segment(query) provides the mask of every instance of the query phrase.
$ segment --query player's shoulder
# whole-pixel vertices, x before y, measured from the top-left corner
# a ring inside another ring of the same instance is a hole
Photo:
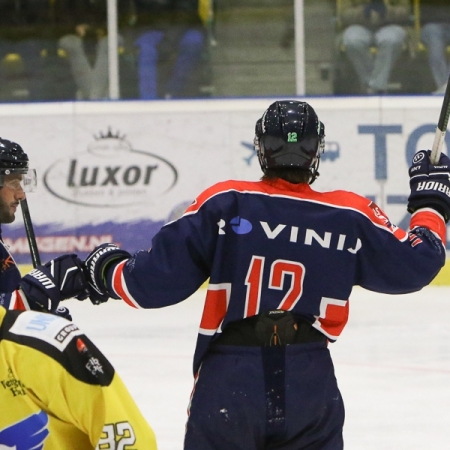
[[[328,202],[333,205],[340,206],[344,208],[354,209],[364,213],[368,213],[371,209],[374,204],[374,202],[370,199],[361,195],[351,191],[341,190],[334,190],[330,191],[318,193],[321,198],[324,202]]]
[[[55,361],[75,378],[89,384],[109,385],[114,375],[114,369],[106,358],[86,336],[76,324],[58,316],[44,312],[8,310],[0,307],[0,343],[11,344],[19,352],[23,349],[39,352],[42,357],[49,357]]]
[[[218,182],[209,187],[203,191],[201,195],[205,194],[207,195],[211,195],[229,192],[232,191],[240,192],[253,191],[263,190],[261,181],[252,181],[236,180],[230,179],[232,180],[227,180]]]
[[[407,233],[399,228],[391,222],[386,213],[371,199],[350,191],[341,190],[337,190],[323,193],[323,198],[326,199],[326,203],[351,211],[355,212],[357,216],[367,219],[376,226],[388,230],[402,240],[406,238]]]
[[[371,199],[351,191],[341,190],[336,190],[320,193],[320,200],[327,204],[359,213],[371,219],[378,218],[385,215],[379,206]]]
[[[2,312],[3,318],[1,326],[1,338],[32,343],[45,342],[59,351],[63,351],[72,337],[82,334],[82,331],[73,323],[59,316],[42,312],[32,311],[28,311],[6,310],[2,307]]]
[[[15,261],[14,260],[5,243],[0,239],[0,275],[2,275],[2,281],[3,285],[2,288],[2,292],[10,292],[11,289],[9,285],[14,282],[17,286],[17,279],[21,277]],[[7,281],[8,286],[4,285]],[[8,279],[8,281],[5,280]]]
[[[254,181],[230,180],[226,180],[214,184],[207,188],[199,194],[192,204],[188,208],[186,212],[194,212],[200,208],[204,204],[210,200],[219,196],[235,193],[238,193],[263,191],[263,189],[260,182]]]

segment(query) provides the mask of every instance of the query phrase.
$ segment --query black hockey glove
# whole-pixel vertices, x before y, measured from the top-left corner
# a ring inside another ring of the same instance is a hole
[[[86,277],[89,284],[89,296],[93,304],[97,304],[105,302],[112,296],[106,285],[106,279],[105,279],[107,271],[112,264],[116,263],[116,264],[123,260],[131,257],[130,253],[111,243],[106,243],[97,247],[89,254],[84,263]]]
[[[450,160],[445,154],[441,154],[438,165],[432,165],[429,157],[431,152],[430,150],[421,150],[415,154],[409,172],[411,193],[408,199],[408,203],[407,208],[408,212],[413,213],[419,209],[424,208],[433,208],[444,217],[445,222],[448,222],[450,215]]]
[[[70,298],[75,297],[81,300],[88,298],[88,285],[84,273],[81,260],[75,254],[69,254],[54,259],[42,266],[37,267],[23,277],[20,282],[20,286],[26,297],[30,309],[40,311],[47,311],[56,314],[60,301]]]

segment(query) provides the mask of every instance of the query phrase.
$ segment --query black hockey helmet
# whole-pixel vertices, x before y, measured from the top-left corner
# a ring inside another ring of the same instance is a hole
[[[4,176],[14,173],[25,174],[28,172],[29,168],[28,164],[29,160],[27,155],[19,144],[2,138],[0,138],[0,187],[4,186],[3,185]]]
[[[324,148],[324,126],[313,109],[308,103],[299,101],[277,101],[270,105],[261,118],[256,122],[254,143],[263,172],[271,168],[289,167],[307,170],[311,173],[310,183],[312,183],[318,175],[318,168],[320,156]]]

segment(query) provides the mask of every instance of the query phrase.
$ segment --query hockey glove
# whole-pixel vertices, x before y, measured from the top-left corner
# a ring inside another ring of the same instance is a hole
[[[93,304],[97,304],[105,302],[112,296],[107,287],[106,282],[106,274],[111,265],[116,264],[123,260],[131,257],[130,253],[111,243],[106,243],[97,247],[89,254],[84,263],[86,277],[89,284],[90,298]]]
[[[53,313],[57,311],[60,301],[70,298],[75,297],[79,299],[84,299],[88,297],[88,286],[82,266],[82,262],[75,254],[69,254],[54,259],[42,266],[37,267],[23,277],[20,282],[20,286],[26,297],[30,309],[40,311],[47,311]]]
[[[413,213],[419,209],[424,208],[430,208],[434,209],[444,217],[445,222],[448,222],[450,215],[450,160],[445,154],[441,154],[437,165],[432,164],[429,157],[431,152],[430,150],[421,150],[415,154],[409,172],[411,193],[408,199],[408,203],[407,208],[408,212]]]
[[[72,321],[72,317],[70,312],[69,309],[63,306],[58,306],[58,307],[53,313],[53,314],[66,319],[67,320]]]

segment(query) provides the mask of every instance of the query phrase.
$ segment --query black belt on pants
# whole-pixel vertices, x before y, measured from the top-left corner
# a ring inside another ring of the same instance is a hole
[[[212,344],[223,345],[248,346],[282,346],[286,345],[319,342],[327,342],[327,337],[319,331],[312,327],[311,323],[304,319],[297,317],[290,311],[276,310],[272,310],[244,319],[228,323],[219,337],[214,340]]]

